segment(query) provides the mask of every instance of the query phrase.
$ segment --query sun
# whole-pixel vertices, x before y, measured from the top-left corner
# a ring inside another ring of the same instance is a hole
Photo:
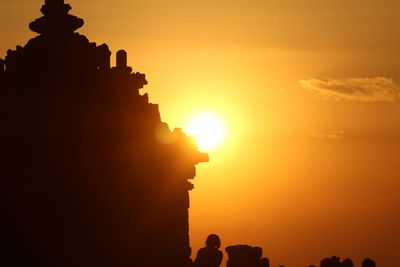
[[[226,132],[225,126],[222,120],[216,115],[212,113],[200,113],[190,118],[184,130],[187,134],[194,137],[201,151],[209,151],[219,146],[224,140]]]

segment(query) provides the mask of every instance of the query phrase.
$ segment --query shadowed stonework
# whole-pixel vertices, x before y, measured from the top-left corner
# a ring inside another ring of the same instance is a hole
[[[106,44],[98,46],[74,31],[83,26],[83,20],[68,14],[71,7],[60,0],[47,0],[41,10],[44,16],[31,23],[29,29],[40,34],[24,45],[8,51],[5,60],[0,60],[0,82],[1,156],[0,205],[1,212],[0,231],[0,259],[3,266],[186,266],[190,256],[188,216],[189,192],[194,186],[187,180],[195,177],[195,164],[208,161],[208,155],[198,151],[194,142],[178,129],[171,132],[166,124],[162,122],[157,105],[149,103],[147,94],[142,95],[138,92],[147,82],[144,74],[134,72],[127,64],[127,53],[122,50],[117,53],[117,67],[110,67],[111,53]]]

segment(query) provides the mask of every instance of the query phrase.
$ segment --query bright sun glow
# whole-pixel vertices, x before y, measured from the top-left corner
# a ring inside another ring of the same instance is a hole
[[[225,137],[225,125],[219,117],[212,113],[201,113],[191,118],[188,122],[184,130],[189,135],[195,137],[197,143],[201,151],[208,151],[216,147],[221,144]]]

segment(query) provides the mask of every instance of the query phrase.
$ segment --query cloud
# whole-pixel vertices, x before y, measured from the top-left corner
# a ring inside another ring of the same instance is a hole
[[[339,131],[328,132],[324,132],[312,133],[308,134],[313,138],[320,139],[331,139],[340,140],[344,139],[344,132],[343,130],[337,130]]]
[[[371,78],[356,78],[332,79],[322,80],[318,79],[300,80],[300,84],[306,89],[315,92],[326,99],[332,99],[341,100],[341,99],[366,102],[400,102],[400,85],[396,83],[393,79],[384,77],[373,77]]]

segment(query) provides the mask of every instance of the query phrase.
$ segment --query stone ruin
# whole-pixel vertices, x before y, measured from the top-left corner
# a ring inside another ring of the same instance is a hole
[[[189,191],[194,187],[188,180],[195,178],[195,164],[208,161],[208,155],[198,151],[196,144],[179,129],[170,132],[168,125],[161,120],[158,105],[149,103],[148,95],[138,93],[147,83],[145,75],[131,70],[127,63],[127,53],[121,49],[116,56],[116,66],[112,67],[110,63],[111,52],[106,44],[97,45],[75,31],[84,25],[83,20],[69,14],[71,7],[62,0],[46,0],[41,10],[44,16],[29,24],[30,29],[38,34],[24,46],[8,51],[4,60],[0,60],[1,175],[0,180],[0,260],[2,266],[54,266],[67,267],[112,266],[186,266],[190,256],[188,212],[189,206]]]

